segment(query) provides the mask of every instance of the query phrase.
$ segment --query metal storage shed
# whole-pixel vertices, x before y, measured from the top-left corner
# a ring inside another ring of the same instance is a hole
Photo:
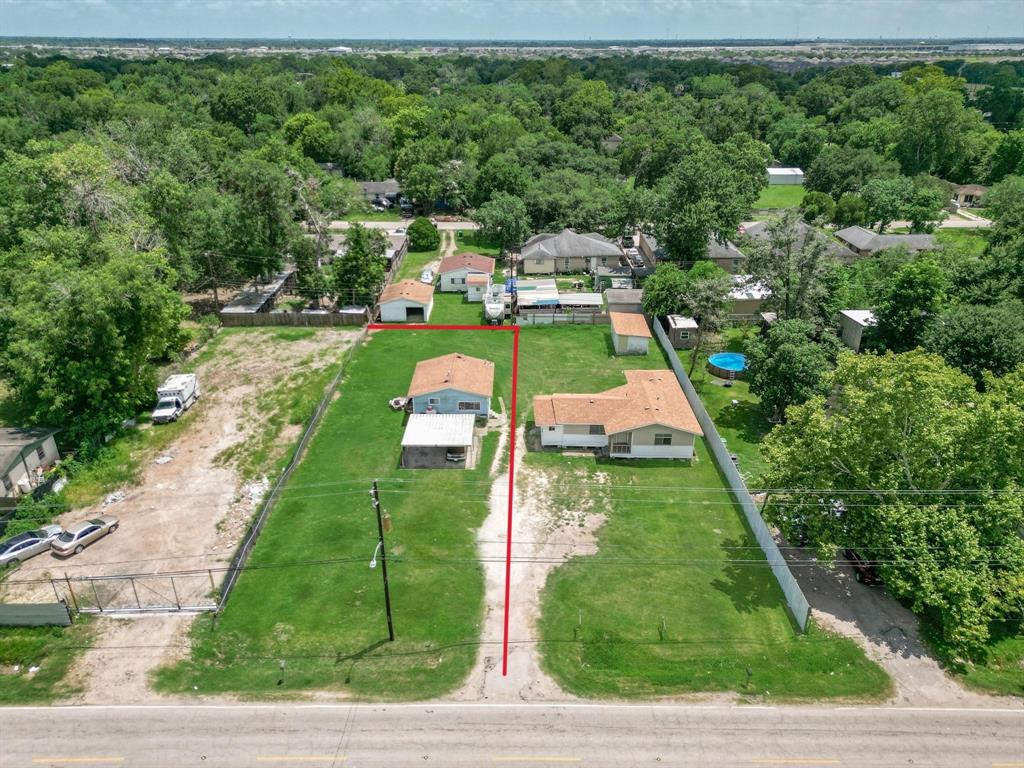
[[[471,414],[410,414],[402,441],[402,468],[468,468],[472,466],[474,455],[474,427],[475,417]]]

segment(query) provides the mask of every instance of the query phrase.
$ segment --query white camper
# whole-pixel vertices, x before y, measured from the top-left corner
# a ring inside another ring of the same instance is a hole
[[[200,387],[197,376],[193,374],[177,374],[168,377],[162,385],[157,388],[158,404],[152,413],[151,418],[154,423],[165,423],[174,421],[200,397]]]

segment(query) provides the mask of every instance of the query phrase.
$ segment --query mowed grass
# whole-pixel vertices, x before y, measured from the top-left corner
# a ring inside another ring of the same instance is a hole
[[[440,325],[480,325],[484,323],[482,302],[468,302],[465,298],[465,294],[453,292],[443,293],[435,290],[434,299],[434,305],[429,320],[429,324]]]
[[[1003,636],[994,640],[988,648],[988,656],[984,663],[970,666],[957,670],[958,675],[968,686],[983,691],[1000,695],[1024,696],[1024,630],[1014,635]]]
[[[758,198],[754,205],[754,209],[770,209],[795,208],[800,206],[806,191],[802,185],[772,185],[762,189]]]
[[[760,443],[771,427],[761,408],[759,398],[751,392],[749,384],[744,380],[736,379],[730,387],[724,386],[724,381],[707,371],[706,359],[699,362],[694,370],[691,380],[728,449],[739,458],[738,467],[749,488],[756,487],[766,466],[760,451]],[[725,330],[723,336],[724,350],[745,353],[745,343],[759,332],[756,326],[739,326]],[[685,370],[689,371],[691,350],[677,350]]]
[[[418,280],[423,270],[428,264],[439,259],[439,251],[435,249],[427,251],[410,251],[406,253],[401,265],[396,279],[400,280],[407,279],[414,279]]]
[[[476,253],[482,255],[488,256],[498,259],[501,255],[501,248],[486,241],[476,231],[471,231],[455,230],[456,244],[456,254],[469,253]]]
[[[58,698],[75,693],[76,689],[64,681],[68,670],[77,656],[91,641],[91,626],[87,619],[80,619],[71,627],[0,627],[0,705],[19,705],[48,703]],[[34,667],[39,667],[35,672],[30,671]]]
[[[783,595],[701,439],[695,461],[628,461],[567,456],[554,452],[530,452],[524,459],[526,466],[548,475],[549,503],[569,510],[588,503],[607,517],[597,534],[598,553],[573,558],[550,574],[542,598],[540,637],[544,669],[571,693],[591,697],[646,697],[710,691],[727,691],[785,699],[829,697],[875,699],[889,691],[888,677],[850,640],[829,635],[812,625],[804,636],[797,633],[784,605]],[[532,395],[554,392],[596,392],[624,383],[624,368],[662,369],[668,365],[659,347],[653,342],[647,357],[613,357],[608,326],[564,326],[522,329],[520,349],[520,412],[525,422],[532,422]]]
[[[383,700],[430,698],[449,692],[464,679],[475,659],[483,608],[483,575],[476,558],[475,531],[486,515],[490,467],[498,437],[489,434],[476,470],[399,470],[405,414],[389,410],[387,399],[405,394],[417,360],[457,351],[495,361],[495,405],[500,395],[508,402],[511,374],[511,333],[412,331],[377,331],[352,357],[339,392],[265,528],[233,595],[215,627],[205,617],[194,625],[192,659],[157,673],[159,690],[207,693],[229,692],[248,697],[287,696],[305,690],[342,690],[357,698]],[[377,525],[369,494],[372,479],[380,479],[382,505],[394,522],[387,541],[396,641],[388,643],[380,570],[367,567],[377,543]]]

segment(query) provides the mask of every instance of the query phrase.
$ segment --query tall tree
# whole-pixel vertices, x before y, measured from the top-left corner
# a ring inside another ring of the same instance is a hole
[[[884,349],[899,352],[913,349],[919,345],[929,325],[944,304],[947,281],[947,277],[938,263],[929,258],[905,263],[893,276],[885,287],[874,311],[877,321],[877,325],[873,339]]]
[[[385,275],[384,258],[387,247],[387,240],[381,231],[366,228],[359,224],[354,224],[346,230],[344,254],[332,262],[328,278],[331,291],[336,297],[339,304],[361,304],[370,305],[375,301],[383,286]]]
[[[498,193],[489,201],[476,210],[475,219],[480,226],[482,235],[489,241],[499,244],[503,250],[517,247],[527,240],[530,233],[530,223],[526,207],[521,199],[505,193]]]

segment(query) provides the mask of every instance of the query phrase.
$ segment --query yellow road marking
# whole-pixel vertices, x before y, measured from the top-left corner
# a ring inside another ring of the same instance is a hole
[[[45,757],[41,758],[32,758],[32,764],[67,763],[83,764],[94,763],[119,763],[124,761],[125,757]]]
[[[809,766],[818,765],[838,765],[841,761],[837,759],[825,758],[797,758],[793,759],[775,758],[756,758],[751,760],[751,763],[765,765],[805,765]]]
[[[559,763],[572,763],[581,762],[581,758],[576,757],[554,756],[495,756],[491,759],[496,762],[536,762]]]
[[[1024,761],[1017,762],[998,762],[992,764],[992,768],[1024,768]]]
[[[314,756],[259,756],[256,758],[258,762],[298,762],[329,761],[344,761],[346,756]]]

